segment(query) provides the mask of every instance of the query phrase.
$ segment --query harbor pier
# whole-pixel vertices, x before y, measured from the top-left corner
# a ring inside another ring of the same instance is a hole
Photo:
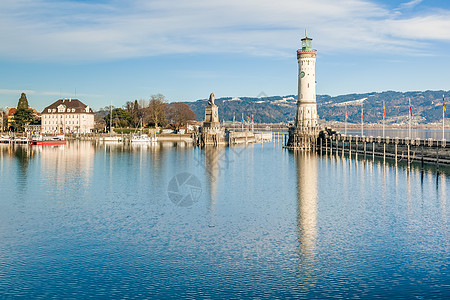
[[[450,146],[446,140],[426,139],[416,139],[393,137],[353,136],[340,133],[330,128],[320,131],[317,141],[315,149],[321,153],[340,155],[348,154],[351,158],[352,154],[356,157],[363,154],[364,158],[371,157],[380,157],[384,159],[393,159],[396,163],[400,161],[405,161],[409,164],[413,162],[418,162],[422,164],[434,164],[438,167],[441,165],[450,165]]]

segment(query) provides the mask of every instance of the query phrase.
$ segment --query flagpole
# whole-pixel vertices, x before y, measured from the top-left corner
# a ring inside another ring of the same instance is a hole
[[[411,126],[412,110],[410,98],[408,98],[409,100],[409,111],[410,109],[409,114],[409,137],[411,140]]]
[[[443,105],[442,114],[443,118],[442,137],[443,142],[445,139],[445,117],[444,113],[445,105],[444,94],[443,96]]]
[[[254,116],[252,113],[252,132],[254,132]]]
[[[347,110],[347,105],[345,105],[345,135],[347,135],[347,117],[348,119]]]
[[[361,137],[363,137],[363,123],[364,125],[363,120],[363,103],[361,106]]]
[[[385,136],[385,101],[383,101],[383,139]]]

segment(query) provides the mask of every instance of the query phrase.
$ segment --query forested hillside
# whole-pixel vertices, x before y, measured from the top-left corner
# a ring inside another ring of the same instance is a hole
[[[337,96],[321,95],[317,96],[318,109],[319,117],[327,121],[345,121],[345,109],[347,109],[348,121],[356,123],[361,121],[361,103],[364,109],[364,122],[381,123],[383,116],[383,101],[385,102],[386,112],[386,123],[399,123],[404,122],[408,119],[409,109],[409,97],[411,101],[414,121],[418,123],[430,123],[442,120],[442,96],[449,97],[448,101],[450,104],[450,91],[431,91],[403,92],[388,91],[379,93],[351,94]],[[215,102],[219,109],[220,118],[229,121],[234,119],[239,122],[244,114],[244,120],[253,115],[255,122],[264,123],[292,122],[294,118],[296,109],[296,95],[288,95],[257,98],[242,97],[238,98],[218,98]],[[207,104],[207,99],[203,99],[192,102],[186,102],[195,113],[200,121],[204,118],[204,109]]]

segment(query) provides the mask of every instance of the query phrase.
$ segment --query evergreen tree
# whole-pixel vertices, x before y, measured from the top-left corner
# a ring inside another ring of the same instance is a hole
[[[139,105],[137,100],[136,99],[133,106],[132,115],[132,120],[134,127],[138,127],[139,126],[140,118],[140,114]]]
[[[29,106],[27,98],[25,93],[22,93],[18,103],[17,107],[18,111],[20,109],[28,110]]]
[[[18,103],[16,112],[14,114],[14,122],[13,127],[14,127],[16,131],[21,131],[23,130],[25,125],[32,123],[34,120],[34,116],[33,112],[29,108],[28,102],[25,93],[22,93]]]
[[[114,127],[128,127],[130,124],[131,118],[131,114],[127,111],[121,108],[114,108],[112,112],[112,122]],[[109,125],[110,120],[111,116],[109,112],[104,118],[105,122]]]
[[[29,109],[25,109],[21,108],[22,109],[17,109],[14,115],[14,125],[13,125],[16,131],[22,131],[24,130],[24,126],[29,124],[33,122],[34,120],[33,112]]]

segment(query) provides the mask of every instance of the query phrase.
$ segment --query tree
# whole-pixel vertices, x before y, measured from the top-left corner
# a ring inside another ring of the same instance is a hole
[[[137,128],[139,126],[140,120],[140,112],[139,105],[137,100],[136,99],[133,105],[133,108],[131,112],[131,118],[133,126],[133,127]]]
[[[18,110],[21,109],[28,110],[29,108],[29,106],[27,98],[25,93],[21,93],[21,96],[18,102],[17,108]]]
[[[16,112],[14,114],[14,119],[13,127],[14,127],[16,131],[22,131],[24,128],[24,126],[34,122],[34,116],[35,118],[33,111],[29,108],[27,99],[25,93],[22,93],[20,99],[19,99]]]
[[[134,107],[134,101],[127,101],[123,107],[125,110],[131,114],[132,111]]]
[[[147,108],[145,108],[144,112],[144,116],[145,122],[155,126],[156,127],[161,126],[166,124],[166,110],[167,102],[165,98],[162,94],[158,94],[156,95],[152,95]]]
[[[167,115],[169,120],[174,123],[174,125],[178,128],[184,125],[186,125],[187,120],[196,120],[196,116],[195,114],[190,108],[187,104],[180,102],[175,102],[168,105],[167,110]]]
[[[114,108],[112,112],[112,122],[115,128],[116,127],[129,127],[131,120],[131,115],[128,111],[121,108]],[[104,117],[106,124],[110,124],[110,122],[111,114],[109,113]]]

